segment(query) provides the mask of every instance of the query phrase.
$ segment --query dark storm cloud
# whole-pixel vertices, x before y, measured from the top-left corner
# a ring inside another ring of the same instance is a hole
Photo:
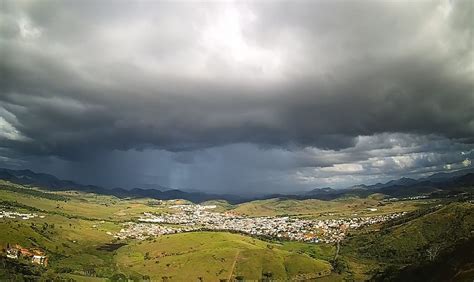
[[[197,189],[210,192],[221,192],[241,194],[258,194],[301,191],[321,187],[346,187],[354,184],[383,182],[399,177],[420,177],[430,173],[471,167],[467,160],[474,158],[474,151],[470,145],[453,142],[447,139],[434,136],[424,137],[400,134],[385,134],[368,137],[359,137],[355,146],[337,151],[308,148],[300,150],[289,150],[274,148],[263,149],[251,144],[235,144],[195,151],[171,152],[153,149],[118,151],[95,155],[82,162],[75,162],[49,157],[24,159],[30,168],[46,172],[52,172],[61,177],[87,183],[92,183],[112,187],[147,187],[151,184],[183,189]],[[18,163],[14,167],[22,168],[24,164]]]
[[[444,162],[460,163],[460,151],[472,147],[474,132],[474,105],[472,1],[426,1],[417,3],[314,1],[187,3],[127,1],[4,1],[0,14],[0,138],[4,159],[34,163],[34,156],[65,162],[72,160],[99,166],[106,159],[119,154],[124,163],[139,163],[134,156],[145,162],[144,152],[157,152],[155,157],[166,159],[160,166],[165,171],[185,171],[189,177],[179,176],[181,186],[199,182],[187,166],[191,165],[204,175],[221,165],[220,180],[214,175],[215,183],[198,183],[216,188],[227,180],[253,178],[253,183],[242,184],[240,189],[277,182],[278,174],[299,172],[300,177],[356,172],[361,167],[365,174],[388,173],[405,159],[391,159],[399,148],[405,148],[397,154],[413,158],[402,172],[407,172],[431,165],[441,168]],[[295,179],[280,180],[282,187],[294,185]],[[265,161],[239,158],[244,154],[252,154]],[[233,165],[233,161],[250,168],[243,170]],[[220,156],[226,161],[209,161]],[[404,144],[393,144],[391,138]],[[314,172],[316,167],[327,171]]]

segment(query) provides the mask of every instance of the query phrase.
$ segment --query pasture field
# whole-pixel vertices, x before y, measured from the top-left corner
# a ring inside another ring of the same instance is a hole
[[[151,240],[132,243],[122,248],[117,252],[116,259],[121,270],[130,275],[142,275],[149,274],[152,279],[162,279],[166,277],[180,281],[191,281],[201,279],[205,281],[218,281],[222,279],[244,279],[257,280],[266,277],[283,280],[299,278],[308,279],[330,275],[332,267],[328,261],[314,258],[303,252],[296,252],[296,248],[263,241],[246,236],[222,232],[193,232],[164,236]]]

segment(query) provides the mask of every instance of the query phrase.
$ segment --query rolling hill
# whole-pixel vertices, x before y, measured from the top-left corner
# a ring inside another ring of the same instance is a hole
[[[39,247],[49,255],[50,261],[47,269],[34,266],[25,262],[0,258],[0,279],[64,279],[69,278],[88,281],[109,279],[114,280],[128,279],[189,280],[218,281],[222,279],[268,279],[283,280],[320,278],[327,281],[360,280],[412,280],[417,277],[447,280],[457,277],[461,280],[472,279],[474,262],[469,254],[472,249],[474,225],[474,205],[471,199],[455,198],[426,199],[390,202],[381,202],[378,194],[365,198],[343,198],[331,201],[283,199],[267,199],[232,205],[224,201],[211,201],[206,203],[218,205],[219,212],[229,212],[251,216],[273,216],[286,215],[309,218],[366,216],[405,211],[409,213],[395,220],[352,231],[347,239],[340,244],[340,252],[335,244],[315,244],[272,239],[257,238],[227,232],[205,231],[165,235],[144,240],[114,238],[111,234],[119,231],[125,222],[135,221],[145,212],[161,213],[170,212],[169,206],[175,205],[178,201],[164,201],[159,204],[149,198],[134,199],[74,191],[49,191],[0,180],[1,209],[37,214],[41,216],[31,220],[0,219],[0,245],[17,244],[27,248]],[[376,206],[377,212],[368,208]]]
[[[465,253],[474,248],[474,205],[470,202],[453,202],[428,208],[417,210],[400,219],[385,224],[376,230],[355,233],[347,241],[342,244],[341,253],[348,263],[354,266],[362,261],[367,266],[363,272],[368,276],[373,276],[375,280],[400,281],[414,281],[424,277],[423,281],[446,281],[459,274],[466,275],[470,273],[469,277],[474,278],[474,259]],[[442,265],[441,269],[434,267]]]

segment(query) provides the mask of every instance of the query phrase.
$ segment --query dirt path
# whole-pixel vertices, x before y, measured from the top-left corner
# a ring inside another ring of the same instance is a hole
[[[337,240],[336,251],[334,258],[334,261],[336,261],[338,257],[340,249],[340,242],[338,241]]]
[[[228,281],[231,281],[233,273],[234,273],[235,268],[238,257],[240,253],[240,250],[237,250],[233,263],[231,269],[228,279]]]

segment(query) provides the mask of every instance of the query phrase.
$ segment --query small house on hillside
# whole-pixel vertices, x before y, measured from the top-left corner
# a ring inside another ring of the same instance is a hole
[[[7,248],[6,251],[6,256],[9,258],[14,259],[18,259],[20,253],[18,249],[14,248]]]
[[[43,266],[47,266],[48,262],[48,258],[46,256],[42,255],[34,255],[31,260],[32,263],[37,264]]]
[[[31,249],[25,248],[18,244],[15,244],[15,246],[11,247],[8,244],[6,250],[6,255],[8,258],[15,259],[19,259],[20,257],[25,258],[31,261],[31,263],[36,264],[43,266],[47,266],[48,262],[48,258],[42,250],[35,248]]]

